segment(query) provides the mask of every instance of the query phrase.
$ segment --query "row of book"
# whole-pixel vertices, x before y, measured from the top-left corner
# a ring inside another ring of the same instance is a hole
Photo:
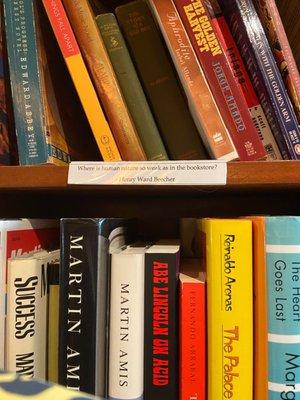
[[[252,217],[221,219],[210,218],[181,220],[181,239],[146,244],[137,242],[135,221],[115,218],[83,219],[62,219],[60,232],[53,222],[32,220],[1,221],[1,261],[0,366],[18,374],[36,378],[45,378],[75,390],[80,390],[109,399],[187,400],[243,399],[247,400],[298,399],[299,376],[300,266],[300,217]],[[60,252],[51,250],[56,247],[60,235]],[[4,295],[7,290],[7,309],[4,308]]]
[[[7,93],[11,93],[12,112],[3,114],[2,131],[0,136],[1,162],[7,163],[9,158],[9,132],[15,131],[20,164],[56,163],[64,164],[73,159],[114,161],[125,160],[135,161],[146,160],[186,159],[255,160],[300,159],[300,77],[274,0],[209,0],[138,0],[119,7],[112,13],[95,16],[89,0],[31,0],[24,3],[2,0],[4,8],[3,48],[8,58],[7,69],[10,85],[6,82]]]

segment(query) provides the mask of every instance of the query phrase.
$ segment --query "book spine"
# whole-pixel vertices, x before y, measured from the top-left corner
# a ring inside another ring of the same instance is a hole
[[[287,89],[299,122],[300,124],[300,75],[287,37],[281,19],[275,0],[256,0],[255,2],[260,19],[265,29],[265,32],[268,38],[270,46]]]
[[[192,0],[174,0],[174,1],[193,46],[199,60],[205,73],[218,106],[224,121],[231,135],[234,144],[241,160],[257,160],[265,157],[266,153],[247,108],[247,104],[242,92],[236,82],[234,76],[234,71],[226,59],[222,45],[219,40],[204,2]]]
[[[0,133],[0,165],[10,165],[12,161],[12,145],[11,140],[13,135],[8,135],[12,128],[12,125],[10,119],[11,116],[9,112],[10,106],[9,101],[10,103],[9,92],[7,82],[9,79],[7,64],[7,55],[3,16],[3,11],[2,4],[1,2],[0,15],[0,79],[1,87],[0,116],[0,124],[1,128]]]
[[[278,159],[282,159],[282,157],[264,112],[254,89],[244,63],[223,14],[221,9],[217,0],[213,0],[206,3],[211,17],[211,21],[224,52],[225,57],[230,65],[233,72],[236,83],[240,88],[245,99],[254,124],[267,154],[267,160],[271,161]]]
[[[76,89],[85,113],[104,161],[120,161],[121,157],[113,136],[104,115],[91,80],[83,60],[75,37],[66,14],[61,0],[42,0],[57,41]]]
[[[47,311],[47,263],[41,263],[35,259],[11,259],[8,263],[7,290],[7,316],[6,339],[6,370],[16,372],[21,375],[25,375],[32,378],[46,379],[46,333],[47,323],[46,319]]]
[[[173,159],[206,159],[207,155],[199,136],[198,132],[190,113],[180,86],[165,48],[162,38],[153,18],[150,10],[146,3],[142,1],[135,1],[131,3],[121,6],[116,9],[116,14],[118,22],[126,40],[133,61],[138,72],[151,108],[169,155]]]
[[[284,158],[300,159],[300,130],[297,119],[279,71],[276,64],[260,21],[252,3],[248,0],[242,1],[236,0],[229,2],[222,0],[220,1],[234,37],[243,57],[253,84],[264,110],[283,157]]]
[[[254,371],[254,394],[253,396],[254,400],[268,400],[268,320],[267,311],[268,307],[267,300],[267,281],[266,258],[265,233],[265,217],[255,216],[245,218],[252,221],[253,239],[253,289],[254,325]]]
[[[145,323],[144,368],[144,400],[171,400],[178,399],[179,393],[178,368],[178,319],[177,310],[178,298],[177,291],[179,260],[178,255],[170,254],[146,254],[145,259]]]
[[[59,354],[59,383],[72,389],[84,391],[95,395],[95,384],[96,322],[97,271],[98,259],[98,234],[97,223],[92,220],[66,220],[61,221],[61,241],[60,298],[60,319]]]
[[[144,322],[144,273],[145,269],[144,262],[145,258],[144,254],[121,254],[112,254],[111,267],[110,327],[109,352],[109,399],[137,399],[142,400],[144,387],[143,382]]]
[[[112,14],[102,14],[97,16],[96,20],[104,43],[124,97],[130,113],[132,117],[137,130],[148,160],[167,160],[168,158],[164,145],[162,141],[154,119],[135,69],[129,54],[126,44],[114,15]]]
[[[123,160],[134,161],[139,161],[146,160],[146,156],[126,105],[104,45],[91,9],[88,0],[62,0],[80,47],[96,89],[97,93],[105,111],[107,118]]]
[[[19,164],[37,164],[44,163],[48,161],[47,149],[45,137],[45,127],[43,119],[44,112],[41,91],[39,71],[39,63],[37,47],[35,17],[33,0],[13,2],[10,0],[3,0],[4,14],[10,81],[12,97],[15,126],[15,130],[17,138],[19,159]],[[22,31],[22,39],[20,41],[19,32]],[[22,15],[22,23],[19,16]]]
[[[47,360],[47,380],[48,380],[54,383],[58,383],[58,366],[59,324],[59,263],[49,263],[47,272],[48,278],[48,311],[47,315],[48,315]]]
[[[179,400],[206,400],[206,347],[205,338],[206,334],[205,307],[205,286],[203,282],[192,283],[180,281],[179,308],[179,335],[180,339],[179,348],[179,371],[180,376],[179,385]]]
[[[190,110],[193,116],[196,125],[207,150],[213,159],[218,159],[228,161],[238,158],[230,136],[217,107],[202,69],[195,54],[189,39],[186,33],[175,6],[172,0],[163,1],[159,0],[151,0],[150,3],[167,45],[188,100]],[[210,118],[205,117],[209,114]]]
[[[252,320],[252,237],[251,222],[242,220],[212,220],[208,219],[203,221],[206,246],[207,296],[207,333],[208,343],[207,347],[208,357],[208,400],[220,399],[247,400],[252,400],[253,392],[252,381],[253,377],[252,368],[253,349]]]
[[[298,373],[300,352],[300,330],[299,326],[300,318],[300,287],[299,283],[300,279],[300,217],[266,217],[266,245],[267,267],[268,291],[268,338],[269,372],[268,382],[269,394],[268,399],[287,398],[297,399],[299,392],[300,377]]]

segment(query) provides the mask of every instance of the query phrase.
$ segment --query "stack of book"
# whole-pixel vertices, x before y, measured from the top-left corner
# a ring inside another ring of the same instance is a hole
[[[83,218],[61,219],[60,230],[52,221],[24,220],[1,222],[0,356],[0,367],[31,378],[47,379],[77,391],[82,391],[108,399],[187,400],[243,399],[247,400],[296,399],[300,382],[297,371],[299,367],[300,319],[299,301],[300,291],[300,216],[275,217],[254,216],[232,219],[203,218],[199,219],[181,219],[180,224],[180,240],[161,240],[153,242],[138,242],[136,220],[113,218]],[[60,253],[55,249],[60,236]],[[3,306],[7,293],[7,308]]]
[[[16,157],[15,146],[18,150],[18,163],[23,164],[53,163],[62,165],[74,160],[126,161],[207,159],[252,161],[261,160],[300,159],[300,76],[274,0],[147,0],[139,0],[116,7],[113,13],[105,13],[105,6],[96,0],[29,0],[23,3],[1,0],[3,4],[1,98],[0,163],[7,164]]]

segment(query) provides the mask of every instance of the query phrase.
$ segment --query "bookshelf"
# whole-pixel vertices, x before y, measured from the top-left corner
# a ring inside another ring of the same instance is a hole
[[[167,218],[202,216],[230,216],[248,214],[300,214],[300,164],[296,161],[281,161],[277,162],[237,162],[228,164],[228,182],[226,186],[89,186],[67,185],[68,168],[47,165],[30,167],[0,167],[0,206],[2,217],[8,218],[24,216],[29,217],[49,217],[54,218],[76,216],[135,216],[142,219]]]

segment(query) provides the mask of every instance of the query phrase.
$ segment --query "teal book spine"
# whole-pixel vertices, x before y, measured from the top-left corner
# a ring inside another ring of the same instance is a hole
[[[268,351],[269,373],[268,383],[269,393],[268,400],[291,399],[300,400],[300,217],[266,217],[266,249],[267,271],[268,313]]]
[[[167,160],[168,156],[161,138],[153,116],[129,53],[124,39],[120,30],[115,16],[111,13],[97,15],[96,19],[100,32],[123,94],[124,98],[137,130],[148,160]]]
[[[37,46],[34,4],[34,0],[3,0],[6,38],[10,79],[15,126],[20,164],[38,164],[47,162],[47,146],[44,133],[45,127],[43,119],[43,104],[39,72],[39,58]]]

